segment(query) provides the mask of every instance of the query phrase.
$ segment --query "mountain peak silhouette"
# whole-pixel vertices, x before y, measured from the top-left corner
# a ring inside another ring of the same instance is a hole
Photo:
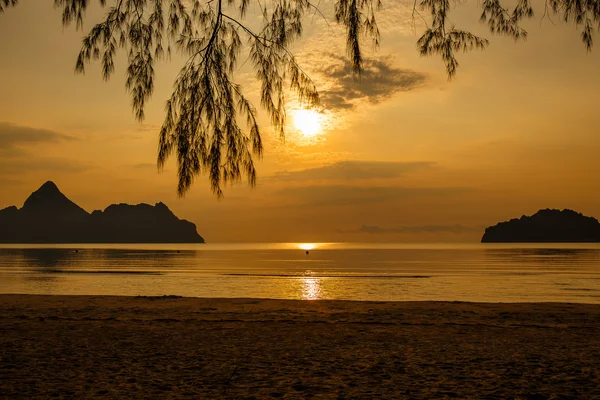
[[[61,213],[78,214],[82,216],[88,215],[88,213],[76,204],[67,198],[59,189],[55,183],[51,181],[47,181],[37,190],[30,195],[26,200],[21,210],[27,213],[32,212],[44,212]]]
[[[499,223],[486,229],[482,238],[481,242],[504,242],[508,243],[521,242],[529,243],[534,242],[600,242],[600,223],[595,219],[569,209],[560,210],[556,209],[543,209],[530,216],[523,216]]]
[[[27,198],[22,208],[10,207],[0,210],[0,243],[204,243],[204,239],[197,233],[195,224],[188,221],[177,218],[164,203],[158,203],[154,206],[144,203],[136,205],[122,204],[112,204],[103,211],[98,210],[90,214],[66,197],[53,181],[47,181]]]
[[[57,186],[54,182],[49,180],[50,181],[46,181],[38,190],[51,191],[60,192],[60,191]]]

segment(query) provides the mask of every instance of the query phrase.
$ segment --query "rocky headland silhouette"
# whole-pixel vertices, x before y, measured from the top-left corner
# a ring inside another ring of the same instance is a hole
[[[154,206],[147,204],[130,205],[126,204],[112,204],[103,211],[97,210],[89,213],[67,198],[52,181],[48,181],[28,197],[21,209],[13,206],[0,210],[0,243],[204,243],[204,239],[197,233],[195,224],[178,218],[161,201]]]
[[[600,242],[600,223],[594,217],[588,217],[569,209],[560,210],[554,209],[543,209],[530,216],[524,216],[499,223],[486,229],[480,242],[485,243],[501,242],[508,243],[521,242],[525,243],[562,242]]]

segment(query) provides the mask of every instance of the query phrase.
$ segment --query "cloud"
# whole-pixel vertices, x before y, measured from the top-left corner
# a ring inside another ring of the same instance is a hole
[[[330,63],[320,57],[319,64],[327,64],[323,67],[316,67],[317,72],[325,78],[328,83],[320,92],[322,103],[328,109],[349,109],[354,107],[358,102],[365,101],[375,104],[379,103],[399,92],[406,92],[422,86],[426,80],[426,75],[416,71],[394,67],[391,57],[382,57],[375,59],[364,59],[364,69],[360,78],[357,78],[352,68],[352,64],[348,58],[329,53],[326,53],[325,59],[330,58]]]
[[[26,127],[6,122],[0,122],[0,152],[4,152],[8,150],[13,151],[18,151],[17,148],[26,145],[41,143],[53,143],[65,140],[73,140],[76,138],[50,130]]]
[[[278,172],[271,176],[270,179],[280,181],[342,180],[351,181],[358,180],[395,178],[402,176],[407,173],[422,169],[430,168],[436,164],[435,162],[391,162],[369,161],[354,161],[350,160],[337,162],[320,167],[288,172],[289,171]]]
[[[8,160],[0,159],[0,175],[7,174],[12,174],[10,175],[34,171],[69,172],[82,172],[91,168],[87,165],[73,160],[54,158],[41,158],[36,156],[28,158],[23,158]]]
[[[338,206],[343,205],[369,204],[400,199],[410,199],[434,196],[448,196],[459,195],[472,192],[474,189],[467,187],[413,187],[381,186],[369,187],[346,185],[324,185],[320,186],[313,185],[309,186],[287,187],[276,192],[280,195],[289,197],[304,204],[313,206],[320,205]]]
[[[369,226],[363,224],[358,232],[374,234],[413,233],[459,233],[468,232],[474,230],[474,227],[467,227],[459,224],[453,225],[428,225],[406,226],[400,226],[389,228],[382,228],[378,226]]]
[[[19,174],[34,171],[63,172],[72,173],[87,170],[91,167],[85,163],[63,158],[51,157],[35,154],[35,151],[31,151],[31,147],[44,143],[58,143],[63,141],[78,140],[75,138],[61,133],[46,129],[41,129],[22,126],[6,122],[0,122],[0,175],[4,175],[3,179],[7,179],[6,175],[14,176]]]
[[[154,174],[163,173],[169,173],[172,171],[171,170],[167,168],[159,169],[156,163],[140,163],[136,164],[127,164],[122,166],[127,169],[132,169],[139,172],[148,173],[156,173]]]
[[[141,163],[137,164],[131,165],[132,168],[137,169],[150,169],[157,170],[157,164],[155,163]]]
[[[0,186],[6,187],[7,186],[15,186],[22,185],[25,183],[24,181],[10,178],[6,178],[0,177]]]

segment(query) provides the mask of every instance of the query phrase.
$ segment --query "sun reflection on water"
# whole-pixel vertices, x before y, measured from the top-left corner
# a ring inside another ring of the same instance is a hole
[[[322,292],[320,278],[306,277],[302,278],[303,285],[302,300],[316,300],[322,298]]]

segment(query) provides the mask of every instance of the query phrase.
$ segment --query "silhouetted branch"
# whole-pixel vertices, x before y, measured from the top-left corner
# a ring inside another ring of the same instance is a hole
[[[511,36],[516,40],[527,37],[527,32],[517,24],[525,17],[529,18],[533,16],[533,11],[527,0],[520,0],[514,9],[512,13],[500,5],[499,0],[483,0],[482,5],[483,11],[480,20],[483,22],[487,22],[490,32],[504,34]]]
[[[19,0],[0,0],[0,13],[4,11],[5,8],[11,7],[17,5],[18,1]]]
[[[381,7],[381,0],[337,0],[335,7],[335,20],[346,27],[347,35],[347,50],[351,58],[354,71],[358,74],[362,71],[363,59],[360,42],[361,32],[372,37],[374,46],[378,47],[380,39],[380,34],[375,17],[375,11]]]
[[[251,186],[256,184],[254,158],[262,155],[261,131],[257,122],[257,111],[245,96],[243,90],[232,78],[242,46],[242,39],[247,40],[247,59],[251,60],[261,87],[260,91],[261,105],[269,115],[272,127],[284,138],[286,119],[285,103],[288,88],[303,103],[314,107],[319,101],[316,85],[299,65],[288,46],[302,34],[304,14],[313,9],[325,19],[318,6],[307,0],[171,0],[112,0],[110,8],[105,0],[98,0],[98,4],[109,9],[103,21],[93,26],[83,39],[75,67],[76,73],[84,73],[86,65],[92,61],[100,61],[102,68],[102,78],[108,80],[115,71],[114,58],[119,49],[127,54],[126,87],[131,96],[133,112],[138,120],[143,120],[145,105],[152,95],[154,87],[155,62],[170,54],[173,47],[187,58],[174,84],[173,92],[165,107],[166,114],[159,136],[158,165],[161,169],[169,157],[174,154],[178,164],[178,194],[184,195],[198,174],[207,172],[213,193],[222,196],[222,184],[246,178]],[[454,27],[449,18],[451,10],[461,4],[456,0],[419,0],[418,7],[427,12],[420,14],[415,0],[413,7],[413,22],[417,15],[425,22],[425,30],[417,42],[420,55],[441,55],[449,79],[454,78],[459,64],[455,53],[486,48],[489,40]],[[336,0],[334,8],[336,21],[346,28],[346,45],[355,73],[359,75],[363,67],[362,39],[371,38],[375,47],[379,46],[380,36],[375,15],[381,6],[380,0]],[[600,29],[600,0],[546,0],[543,18],[552,13],[581,29],[581,39],[589,52],[592,48],[594,31]],[[491,33],[509,35],[516,40],[527,38],[527,32],[519,24],[535,14],[529,0],[519,0],[511,11],[499,0],[482,0],[481,22],[486,23]],[[81,29],[90,0],[54,0],[54,6],[62,11],[62,23],[67,26],[75,22],[77,31]],[[254,31],[245,24],[245,16],[252,2],[258,6],[263,20],[262,27]],[[0,0],[0,13],[18,4],[18,0]]]

